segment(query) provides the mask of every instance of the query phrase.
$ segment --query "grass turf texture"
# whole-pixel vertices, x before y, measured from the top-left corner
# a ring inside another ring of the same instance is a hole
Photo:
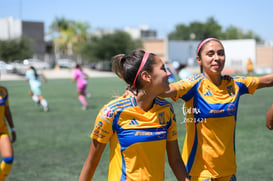
[[[97,114],[101,107],[116,95],[122,95],[126,86],[119,78],[113,78],[89,78],[88,90],[92,93],[92,97],[88,99],[89,107],[88,111],[83,111],[77,98],[75,84],[69,79],[51,79],[47,84],[43,84],[43,95],[48,101],[50,108],[50,112],[43,112],[41,107],[37,107],[32,101],[28,95],[28,84],[24,81],[2,81],[1,85],[8,87],[10,98],[10,105],[17,133],[17,142],[13,144],[15,155],[14,165],[6,181],[24,181],[28,180],[45,181],[73,181],[77,180],[89,150],[90,140],[89,135],[92,129]],[[238,115],[236,131],[236,150],[238,171],[237,174],[238,180],[247,181],[262,180],[266,181],[273,180],[272,164],[273,162],[272,154],[273,146],[272,142],[273,138],[273,132],[268,130],[265,126],[265,118],[266,112],[272,103],[272,92],[273,88],[258,90],[253,96],[249,95],[245,95],[241,98]],[[109,149],[107,145],[97,169],[93,180],[98,181],[107,180],[107,171],[109,160]],[[177,103],[172,102],[177,116],[179,143],[181,150],[185,133],[185,124],[183,124],[183,115],[181,109],[182,101],[175,102]],[[167,163],[166,162],[165,180],[169,181],[176,180]]]

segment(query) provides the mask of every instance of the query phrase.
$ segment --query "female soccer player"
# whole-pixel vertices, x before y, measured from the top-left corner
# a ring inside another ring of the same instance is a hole
[[[15,128],[13,122],[12,116],[9,105],[8,92],[6,88],[1,86],[0,87],[0,118],[1,116],[0,123],[0,152],[2,159],[0,169],[0,181],[1,181],[5,180],[11,169],[13,162],[14,156],[13,158],[13,153],[12,142],[16,142],[16,135]],[[7,122],[11,130],[11,135],[12,133],[11,141],[10,139],[8,129],[6,123]]]
[[[83,71],[79,64],[77,64],[73,72],[73,76],[72,81],[77,81],[77,88],[78,98],[80,102],[81,102],[83,106],[83,110],[86,110],[88,106],[88,104],[85,98],[85,96],[88,96],[89,94],[86,90],[88,83],[87,78],[88,80],[88,75]]]
[[[197,61],[200,65],[202,74],[193,76],[191,78],[174,83],[170,85],[170,90],[163,95],[165,97],[172,97],[173,100],[183,99],[185,103],[185,107],[183,111],[188,114],[185,120],[187,130],[182,153],[182,157],[192,181],[210,180],[225,181],[236,180],[235,140],[236,115],[237,115],[239,99],[242,94],[253,94],[255,90],[265,87],[273,86],[273,74],[260,77],[232,77],[221,74],[225,64],[225,51],[221,42],[215,38],[208,38],[201,42],[197,49]]]
[[[47,82],[47,80],[43,74],[42,73],[38,73],[34,67],[32,66],[31,65],[26,73],[26,77],[29,83],[30,87],[29,95],[30,95],[32,99],[35,103],[40,104],[43,106],[43,110],[46,112],[50,111],[49,110],[48,103],[44,97],[42,95],[41,88],[42,82],[41,78],[43,78],[44,81]]]
[[[167,151],[169,163],[175,175],[178,180],[188,180],[184,164],[181,158],[177,140],[177,133],[175,116],[171,104],[158,96],[169,89],[168,76],[170,75],[159,57],[153,54],[139,50],[135,50],[129,55],[120,54],[113,57],[113,71],[131,87],[129,88],[138,93],[133,97],[127,96],[118,98],[111,101],[102,108],[97,117],[94,128],[91,134],[92,140],[89,153],[81,172],[79,180],[84,181],[91,180],[107,142],[110,141],[110,161],[108,173],[108,180],[143,180],[160,181],[164,180],[164,173],[165,151]]]

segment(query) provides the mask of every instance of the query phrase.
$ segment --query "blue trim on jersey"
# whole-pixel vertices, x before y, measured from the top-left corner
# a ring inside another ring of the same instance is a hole
[[[117,108],[122,108],[118,106],[122,106],[130,104],[131,106],[131,102],[129,98],[124,98],[126,99],[123,99],[115,101],[108,105],[106,106],[112,109],[116,107]]]
[[[107,104],[107,108],[112,110],[114,112],[114,116],[112,126],[113,133],[117,133],[118,139],[120,145],[121,153],[125,150],[131,145],[136,143],[162,140],[166,140],[167,138],[168,133],[168,129],[171,125],[172,121],[171,117],[168,123],[164,126],[158,128],[138,129],[125,129],[121,127],[118,123],[120,118],[120,114],[124,111],[123,110],[129,107],[133,107],[137,106],[135,98],[128,98],[120,99],[116,101],[115,101],[108,105]],[[157,97],[156,97],[153,104],[154,104],[162,106],[166,105],[166,107],[170,108],[171,111],[174,112],[171,103],[170,103],[164,99]],[[122,155],[122,174],[120,178],[120,180],[126,180],[127,177],[126,172],[126,165],[123,154]]]
[[[121,181],[126,181],[127,176],[126,173],[126,167],[125,160],[123,154],[121,154],[122,156],[122,174],[120,180]]]
[[[183,100],[188,101],[194,96],[195,96],[195,95],[197,91],[197,87],[199,87],[200,83],[200,81],[199,81],[192,87],[191,87],[189,91],[184,95],[182,97]]]
[[[170,126],[168,125],[165,127],[156,128],[144,129],[123,129],[120,127],[117,131],[116,129],[117,133],[119,142],[120,143],[121,151],[122,152],[129,146],[136,143],[141,142],[145,142],[161,140],[166,140],[167,138],[167,129],[165,128]],[[125,181],[126,179],[126,165],[123,154],[122,155],[122,170],[121,181]]]
[[[167,131],[168,130],[172,123],[171,119],[172,121],[171,117],[166,126]],[[175,122],[177,121],[175,120],[174,120]]]
[[[248,93],[249,93],[248,87],[244,84],[240,82],[235,82],[239,87],[239,91],[240,95],[242,95]]]
[[[119,142],[121,147],[121,151],[124,151],[128,147],[136,143],[142,142],[146,142],[162,140],[166,140],[167,138],[167,129],[168,125],[166,125],[166,126],[158,128],[139,129],[124,129],[120,127],[116,130],[117,132]]]
[[[6,100],[7,102],[8,95],[4,96],[6,97],[0,99],[0,106],[6,105]]]
[[[236,175],[233,174],[230,181],[236,181],[237,180]]]
[[[154,101],[154,104],[160,105],[161,106],[166,105],[170,105],[172,104],[167,101],[167,100],[157,97],[156,97]]]
[[[194,117],[197,118],[203,118],[201,119],[208,118],[215,118],[224,117],[233,116],[236,118],[237,111],[239,99],[238,98],[239,96],[237,97],[235,101],[230,103],[214,104],[207,103],[206,100],[205,101],[199,93],[195,95],[193,106],[197,109],[201,111],[197,112],[194,112]]]
[[[186,166],[185,166],[188,173],[190,173],[191,169],[193,165],[193,163],[195,159],[197,148],[198,142],[198,138],[196,124],[195,126],[195,136],[193,145],[191,151],[190,155],[187,162]]]
[[[120,115],[120,113],[123,111],[122,110],[118,111],[115,115],[114,120],[113,118],[112,129],[114,134],[115,132],[118,128],[119,126],[118,127],[118,122]]]
[[[136,99],[133,97],[130,98],[130,99],[133,106],[137,106]]]
[[[2,158],[3,161],[8,164],[12,164],[14,159],[14,157],[12,156],[10,157],[6,157]]]

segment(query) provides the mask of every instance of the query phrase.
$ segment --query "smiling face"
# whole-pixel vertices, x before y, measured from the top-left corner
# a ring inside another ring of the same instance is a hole
[[[148,76],[144,76],[143,79],[146,79],[147,83],[148,81],[149,83],[150,90],[158,95],[170,89],[168,79],[169,75],[170,77],[170,72],[166,70],[165,65],[162,61],[158,56],[154,56],[154,63],[152,66],[152,72],[151,72],[147,74],[147,72],[142,72]]]
[[[217,41],[213,40],[212,40],[203,45],[202,49],[200,53],[200,56],[197,56],[197,62],[198,62],[200,66],[202,66],[204,74],[211,75],[221,75],[221,71],[223,70],[225,62],[225,52],[223,47],[221,43]]]

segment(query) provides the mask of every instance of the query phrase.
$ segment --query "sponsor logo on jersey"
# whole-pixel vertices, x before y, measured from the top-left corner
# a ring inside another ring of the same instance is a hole
[[[137,120],[134,118],[129,122],[129,125],[138,125],[139,124]]]
[[[209,89],[204,95],[205,96],[213,96],[213,95]]]

